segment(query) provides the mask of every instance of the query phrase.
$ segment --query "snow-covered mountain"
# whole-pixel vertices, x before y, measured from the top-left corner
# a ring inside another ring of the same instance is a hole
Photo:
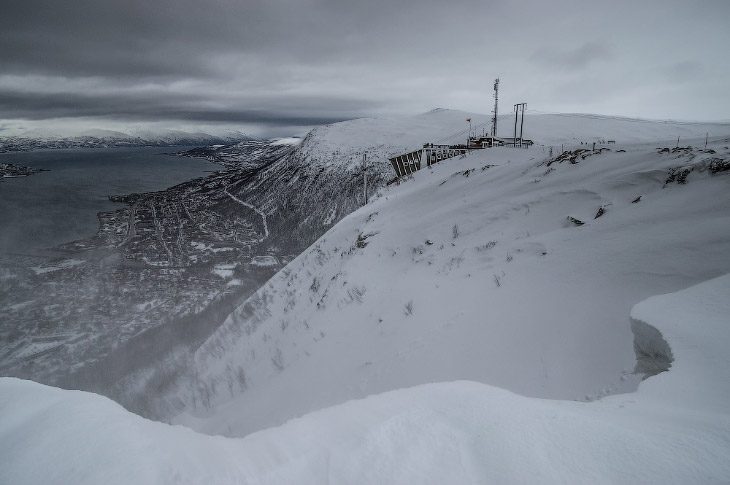
[[[483,114],[438,108],[415,116],[395,118],[364,118],[318,127],[312,130],[301,144],[300,153],[309,159],[330,165],[358,165],[361,161],[362,153],[367,151],[371,160],[378,162],[387,162],[387,157],[406,150],[419,148],[425,143],[444,143],[457,144],[466,142],[470,128],[467,119],[471,120],[471,133],[479,134],[491,128],[491,117]],[[524,137],[531,139],[538,145],[554,146],[557,150],[562,143],[566,148],[595,142],[612,140],[619,144],[676,140],[680,136],[680,141],[692,138],[704,138],[706,134],[716,137],[730,133],[730,123],[700,123],[650,120],[586,114],[526,114],[524,121]],[[513,136],[514,116],[500,115],[498,121],[498,135],[508,137]]]
[[[710,166],[727,167],[730,153],[721,140],[710,148],[657,151],[654,145],[628,145],[549,160],[542,148],[524,150],[505,148],[480,151],[418,173],[412,180],[383,192],[377,200],[348,216],[250,298],[196,353],[190,380],[176,388],[172,401],[185,404],[185,414],[176,419],[207,432],[241,435],[323,407],[384,391],[433,381],[471,379],[537,397],[589,400],[635,388],[635,356],[628,314],[633,305],[650,295],[673,291],[730,271],[730,220],[721,201],[728,201],[728,174],[719,169],[713,175]],[[676,176],[690,170],[685,185]]]
[[[427,142],[460,142],[468,133],[467,118],[471,118],[474,131],[479,129],[480,115],[440,109],[412,117],[383,119],[359,119],[315,128],[297,145],[282,155],[271,157],[267,143],[249,142],[214,149],[211,156],[257,169],[230,172],[222,186],[205,188],[206,196],[225,203],[228,211],[241,211],[240,204],[244,203],[258,211],[244,210],[253,228],[259,226],[262,213],[266,216],[267,235],[256,244],[253,252],[273,263],[287,260],[301,252],[341,219],[360,207],[364,201],[361,167],[363,154],[368,153],[370,195],[382,188],[393,176],[388,156],[418,147]],[[267,380],[272,360],[278,362],[289,355],[283,348],[281,358],[267,331],[262,345],[255,344],[257,356],[255,365],[241,360],[221,358],[222,370],[209,368],[207,350],[198,350],[194,361],[188,358],[190,350],[182,347],[173,356],[161,351],[159,366],[153,369],[146,368],[115,382],[113,389],[91,387],[114,397],[128,407],[147,416],[168,419],[181,411],[197,414],[202,403],[218,402],[231,381],[231,373],[236,374],[241,387],[252,388],[258,366],[262,369],[261,379]],[[571,140],[578,148],[581,141],[616,139],[613,151],[629,146],[622,136],[630,141],[663,139],[676,143],[676,136],[704,135],[707,131],[730,133],[730,127],[722,125],[689,125],[591,116],[588,124],[583,115],[536,115],[526,117],[525,126],[536,126],[530,135],[539,145],[525,152],[506,149],[479,153],[485,164],[522,163],[547,158],[550,144],[557,152],[560,139]],[[630,377],[621,378],[621,373],[629,373],[634,365],[628,328],[624,327],[621,335],[606,331],[612,340],[622,342],[623,348],[606,346],[605,354],[594,364],[600,369],[601,379],[571,362],[555,364],[541,353],[531,354],[505,370],[490,370],[490,382],[501,385],[509,381],[509,388],[535,395],[552,397],[589,398],[630,387]],[[249,418],[258,424],[246,423],[239,431],[259,428],[320,406],[410,383],[421,383],[426,377],[437,378],[440,374],[429,374],[433,369],[408,375],[406,380],[367,378],[372,382],[356,392],[337,390],[329,400],[312,402],[302,398],[298,407],[273,411],[267,419]],[[499,183],[499,191],[487,191],[495,198],[475,199],[476,206],[501,207],[513,198],[531,208],[533,193],[519,185],[527,181],[529,190],[536,186],[531,183],[539,174],[552,168],[535,168],[528,175],[513,174],[511,190]],[[656,143],[652,141],[650,146],[630,148],[637,151],[636,160],[654,160]],[[573,190],[574,179],[558,180],[553,197],[560,201],[560,193]],[[234,346],[229,323],[213,336]],[[624,302],[625,307],[601,317],[621,321],[631,302]],[[244,317],[232,317],[236,322],[233,327],[238,328],[252,317],[240,309]],[[351,241],[326,249],[325,254],[349,248],[355,237]],[[323,285],[341,270],[332,270],[313,286]],[[485,234],[482,246],[501,239],[497,235]],[[260,396],[260,403],[266,403],[266,393],[247,392],[245,397]],[[504,268],[484,276],[493,284]],[[576,343],[576,358],[591,350]],[[464,363],[454,367],[460,372],[469,367],[470,362],[464,353]],[[123,347],[115,361],[130,362]],[[444,218],[454,218],[458,216],[439,207]],[[568,214],[556,214],[550,209],[552,217],[562,222]],[[425,208],[429,203],[442,205],[438,196],[432,202],[418,203]],[[536,229],[528,227],[520,230],[525,237]],[[547,354],[562,352],[558,347],[549,347]],[[207,327],[216,328],[222,322],[206,322]],[[489,364],[500,361],[496,350]],[[425,240],[411,242],[414,247],[425,245]],[[393,275],[383,274],[383,281],[393,281]],[[628,170],[635,159],[629,158],[624,169]],[[579,325],[574,320],[566,319],[565,325]],[[103,375],[106,363],[101,360],[99,370]],[[437,193],[438,188],[428,187],[426,193]],[[593,302],[586,301],[580,304],[591,309]],[[449,230],[458,222],[444,222]],[[514,221],[505,219],[508,228],[514,227]],[[457,265],[461,255],[451,254]],[[562,296],[553,294],[554,301],[562,301]],[[490,225],[490,231],[496,231],[499,225]],[[444,378],[454,378],[454,373],[446,373]],[[539,372],[547,373],[552,377],[545,379]],[[597,197],[586,193],[583,198],[589,199]],[[349,380],[349,374],[344,373],[341,380]],[[557,208],[569,208],[561,201]],[[368,269],[365,273],[376,275],[376,271]],[[294,282],[281,282],[289,288]],[[277,153],[280,145],[270,146]],[[528,338],[525,333],[516,333],[520,337]],[[292,322],[284,321],[280,326],[287,326]],[[499,221],[504,215],[493,215]],[[296,312],[309,312],[298,307]],[[551,123],[562,123],[557,128]],[[594,330],[583,330],[592,335]],[[255,341],[247,336],[244,341]],[[526,368],[532,373],[527,378]]]
[[[728,330],[730,274],[730,138],[714,138],[706,150],[703,139],[682,147],[628,143],[548,157],[544,147],[484,149],[421,171],[345,217],[236,310],[164,389],[169,408],[182,410],[173,420],[203,432],[237,437],[210,436],[141,419],[104,398],[11,379],[0,379],[0,480],[15,483],[46,481],[103,482],[405,483],[540,482],[634,482],[687,483],[728,481],[730,447]],[[352,155],[351,163],[333,166],[329,141],[344,131],[336,125],[304,141],[283,182],[306,173],[303,162],[316,154],[309,166],[356,172],[356,147],[340,151]],[[336,187],[312,181],[308,198],[327,197],[316,190]],[[381,149],[398,144],[385,139]]]

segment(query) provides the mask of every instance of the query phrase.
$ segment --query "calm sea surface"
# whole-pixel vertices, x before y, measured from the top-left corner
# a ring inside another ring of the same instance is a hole
[[[0,162],[52,170],[21,178],[0,179],[0,254],[42,254],[44,249],[69,241],[92,236],[98,228],[96,212],[112,210],[124,206],[107,200],[109,195],[160,190],[197,177],[203,176],[219,167],[203,160],[170,156],[164,154],[183,150],[187,147],[144,147],[135,148],[46,150],[0,154]]]

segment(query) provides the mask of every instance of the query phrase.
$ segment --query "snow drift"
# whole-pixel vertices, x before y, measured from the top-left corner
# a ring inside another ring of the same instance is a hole
[[[395,391],[312,413],[285,425],[236,439],[199,435],[189,429],[148,421],[129,413],[106,398],[87,393],[61,390],[11,378],[0,378],[0,481],[13,484],[64,483],[461,483],[505,482],[676,483],[724,482],[730,478],[730,420],[728,416],[730,361],[725,350],[730,337],[730,274],[675,293],[649,298],[632,309],[631,317],[657,329],[670,345],[676,358],[671,369],[642,383],[637,393],[607,397],[591,403],[534,399],[475,382],[439,383]]]

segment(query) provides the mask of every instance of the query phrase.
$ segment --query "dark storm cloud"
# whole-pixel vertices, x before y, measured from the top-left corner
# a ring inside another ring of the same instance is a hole
[[[4,7],[0,41],[3,47],[3,69],[10,74],[30,73],[66,76],[115,76],[120,77],[205,76],[207,69],[206,57],[236,41],[222,24],[231,17],[223,14],[219,22],[211,22],[218,16],[210,14],[217,9],[212,5],[211,13],[204,15],[192,11],[181,1],[178,8],[171,2],[126,2],[84,1],[64,2],[20,1],[10,0]]]
[[[402,14],[393,16],[385,1],[353,4],[304,0],[278,1],[236,1],[220,0],[203,2],[186,0],[125,1],[100,1],[78,0],[73,2],[5,0],[0,27],[0,74],[13,76],[0,90],[2,117],[32,119],[93,116],[145,120],[171,120],[311,125],[361,116],[378,105],[364,93],[330,94],[338,76],[330,67],[340,64],[344,69],[359,57],[366,56],[375,25],[385,25],[387,18],[407,20]],[[88,78],[105,87],[104,93],[86,94],[82,81],[74,93],[64,84]],[[154,82],[170,87],[154,93],[115,93]],[[179,93],[174,83],[196,82],[196,88]],[[34,90],[28,88],[22,76],[41,77]],[[287,94],[295,83],[310,84],[307,90]],[[311,72],[321,65],[327,72]],[[216,108],[205,107],[212,102]]]
[[[344,120],[363,106],[372,106],[371,101],[316,97],[289,99],[285,97],[268,100],[256,100],[256,104],[264,106],[257,109],[212,108],[198,98],[182,95],[136,94],[122,95],[118,94],[88,95],[77,93],[56,94],[40,93],[0,92],[0,111],[6,118],[31,119],[83,117],[107,117],[118,120],[135,120],[156,121],[162,119],[187,121],[302,126],[330,123]],[[322,110],[320,106],[337,106],[341,112],[338,116],[334,109]]]
[[[386,1],[353,2],[298,0],[273,1],[259,0],[232,1],[228,0],[199,1],[189,0],[76,0],[69,2],[34,0],[5,0],[3,4],[2,29],[0,33],[4,70],[9,73],[30,72],[69,76],[73,75],[156,76],[163,75],[178,76],[182,74],[206,77],[211,67],[210,58],[227,53],[253,53],[258,56],[270,56],[273,62],[297,59],[323,63],[355,56],[361,52],[346,52],[351,47],[367,47],[361,43],[371,43],[382,30],[405,28],[411,7],[393,7]],[[423,2],[423,8],[432,8],[439,2]]]
[[[505,0],[412,1],[298,0],[3,0],[0,13],[0,118],[34,120],[76,117],[111,119],[307,125],[372,114],[408,113],[440,105],[488,112],[490,80],[501,75],[506,103],[529,98],[530,105],[555,110],[608,111],[614,114],[638,115],[630,110],[641,109],[644,115],[699,118],[726,117],[730,101],[710,102],[711,94],[723,91],[716,81],[730,74],[723,60],[730,36],[724,22],[730,12],[730,3],[710,0],[696,4],[679,0],[621,1],[604,2],[571,0],[509,2]],[[679,95],[689,97],[682,112],[667,112]],[[614,94],[610,102],[603,102],[606,87]],[[647,97],[641,90],[649,83],[653,88]],[[702,58],[702,76],[696,76]]]

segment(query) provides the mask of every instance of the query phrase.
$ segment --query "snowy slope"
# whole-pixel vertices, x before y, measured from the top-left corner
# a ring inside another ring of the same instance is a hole
[[[730,335],[727,317],[730,313],[730,274],[678,292],[649,298],[632,309],[633,320],[655,334],[643,340],[646,349],[661,359],[668,343],[674,358],[671,369],[642,383],[636,393],[608,397],[596,402],[586,403],[529,398],[474,382],[439,383],[395,391],[312,413],[278,428],[269,429],[238,440],[200,435],[190,430],[147,421],[129,413],[112,401],[92,394],[56,389],[17,379],[0,378],[0,482],[19,484],[62,483],[91,484],[146,483],[488,483],[718,483],[730,480],[730,421],[726,405],[730,396],[730,362],[726,350]]]
[[[681,144],[692,138],[704,138],[706,134],[714,137],[727,135],[730,131],[730,123],[709,123],[650,120],[589,114],[565,114],[529,114],[525,116],[524,136],[539,144],[556,146],[564,143],[575,146],[582,142],[589,144],[593,142],[613,140],[620,144],[645,142],[670,141],[675,143],[679,136]],[[513,137],[514,117],[505,116],[499,123],[499,131],[502,136]]]
[[[305,158],[317,160],[321,163],[340,166],[361,163],[362,153],[366,151],[371,160],[389,172],[388,157],[408,150],[417,149],[427,142],[457,144],[466,142],[469,131],[468,119],[472,119],[472,133],[479,134],[491,128],[491,116],[448,109],[436,109],[416,116],[393,118],[363,118],[314,128],[303,141],[300,152]],[[613,140],[620,144],[670,140],[704,137],[706,133],[715,137],[730,134],[730,123],[694,123],[637,119],[585,114],[526,114],[524,124],[524,136],[542,145],[577,145],[602,140]],[[498,135],[513,137],[514,117],[509,115],[500,115],[498,122]]]
[[[616,147],[626,152],[606,151],[575,160],[549,163],[541,150],[492,149],[433,166],[343,220],[242,305],[196,353],[191,372],[172,388],[168,400],[185,411],[175,419],[202,431],[240,436],[326,406],[380,392],[435,381],[470,379],[531,396],[587,400],[636,388],[633,337],[628,317],[631,306],[650,295],[672,291],[730,271],[729,172],[709,173],[709,162],[730,158],[725,141],[712,146],[718,153],[696,149],[661,154],[651,145]],[[685,184],[668,181],[672,167],[693,166]],[[578,228],[567,217],[587,222]],[[606,214],[593,220],[601,206]]]

